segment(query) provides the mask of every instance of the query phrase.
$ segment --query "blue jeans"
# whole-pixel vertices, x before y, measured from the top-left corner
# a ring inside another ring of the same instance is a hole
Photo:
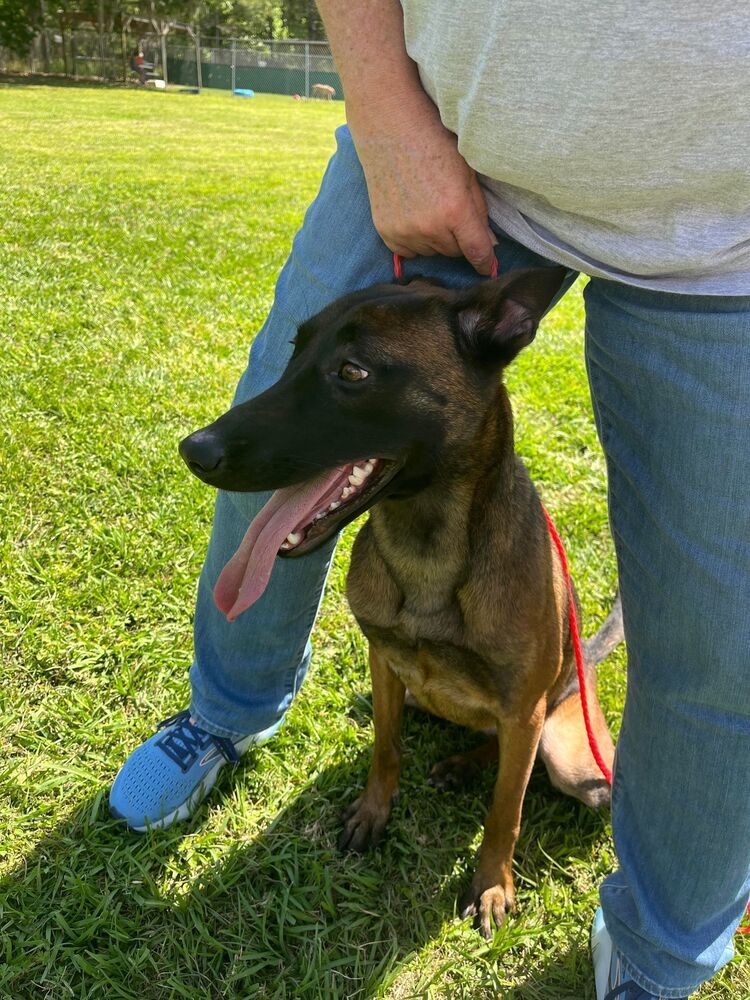
[[[750,298],[681,297],[594,279],[586,286],[586,351],[596,421],[608,463],[611,523],[617,552],[629,653],[628,691],[615,768],[613,823],[620,868],[601,888],[606,924],[634,979],[650,991],[670,998],[688,995],[730,958],[732,937],[750,892],[750,454]],[[228,624],[212,604],[213,583],[268,495],[219,493],[214,528],[198,588],[191,712],[208,731],[234,738],[269,727],[282,718],[304,679],[310,659],[310,638],[334,544],[303,559],[278,562],[264,596],[234,623]],[[363,174],[346,127],[337,132],[338,147],[281,274],[272,311],[252,347],[249,365],[237,389],[236,402],[252,397],[276,381],[287,363],[296,326],[340,295],[392,277],[391,257],[373,227]],[[434,257],[405,266],[460,287],[478,280],[465,261]],[[500,270],[549,263],[500,234]]]

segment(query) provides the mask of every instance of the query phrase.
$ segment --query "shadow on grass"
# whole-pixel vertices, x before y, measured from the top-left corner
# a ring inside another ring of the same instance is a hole
[[[125,89],[145,89],[133,81],[105,81],[94,78],[85,78],[77,79],[56,74],[0,72],[0,86],[43,86],[85,89],[95,88],[120,90]]]
[[[261,832],[252,832],[267,777],[249,760],[233,775],[226,769],[211,799],[210,823],[204,806],[190,824],[143,836],[129,834],[107,817],[104,791],[83,804],[0,883],[0,911],[6,963],[0,967],[1,996],[188,997],[369,998],[386,989],[408,962],[439,935],[453,913],[456,895],[471,875],[475,848],[493,781],[490,773],[466,792],[445,795],[424,782],[425,765],[473,738],[449,726],[412,716],[404,725],[408,755],[401,794],[383,846],[366,856],[342,855],[335,850],[341,812],[364,784],[370,752],[320,768]],[[526,831],[518,850],[523,881],[535,883],[535,893],[562,859],[559,841],[553,864],[537,824],[564,824],[564,842],[582,864],[602,834],[602,819],[550,791],[545,775],[535,772],[528,800]],[[514,944],[512,920],[507,938],[489,947],[466,925],[455,928],[464,958],[474,953],[493,964]],[[582,998],[582,991],[548,992],[538,969],[526,986],[499,995],[514,1000]],[[284,740],[273,765],[284,769]]]
[[[532,972],[517,985],[499,993],[497,1000],[596,1000],[596,996],[589,945],[587,937],[583,940],[577,938],[566,948],[559,951],[552,957],[548,957],[537,964]]]

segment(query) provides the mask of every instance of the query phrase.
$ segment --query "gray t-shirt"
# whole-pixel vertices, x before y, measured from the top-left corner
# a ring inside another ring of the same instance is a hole
[[[487,195],[491,218],[512,237],[541,254],[585,273],[672,292],[750,296],[750,1],[658,0],[651,2],[547,0],[403,0],[407,49],[418,65],[423,85],[438,107],[444,124],[458,136],[459,151],[479,175]]]

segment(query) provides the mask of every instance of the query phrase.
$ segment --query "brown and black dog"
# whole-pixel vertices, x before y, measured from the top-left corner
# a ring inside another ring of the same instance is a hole
[[[372,509],[354,544],[346,588],[351,608],[369,642],[375,736],[373,760],[366,788],[345,814],[341,848],[361,850],[381,837],[400,781],[399,729],[407,690],[426,709],[453,722],[493,734],[481,750],[450,759],[433,769],[432,781],[445,786],[472,765],[500,761],[476,874],[458,906],[462,916],[472,915],[486,937],[514,903],[512,862],[527,782],[538,753],[555,786],[596,808],[607,801],[610,794],[587,745],[568,623],[566,587],[535,488],[514,449],[512,413],[501,372],[530,341],[566,274],[562,268],[520,270],[457,292],[419,278],[406,285],[378,285],[340,299],[300,327],[291,360],[281,379],[263,394],[232,409],[182,442],[179,450],[192,470],[208,484],[235,491],[275,490],[217,583],[214,599],[231,620],[252,604],[264,590],[276,557],[303,557],[366,509]],[[589,647],[587,687],[596,736],[606,762],[611,765],[614,747],[596,696],[596,665],[622,638],[618,607]]]

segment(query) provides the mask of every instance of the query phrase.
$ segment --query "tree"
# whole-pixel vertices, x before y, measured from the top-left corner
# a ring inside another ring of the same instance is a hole
[[[229,36],[249,36],[272,37],[276,34],[281,23],[280,6],[276,0],[202,0],[198,17],[202,31]]]
[[[26,55],[29,50],[37,29],[40,11],[36,6],[36,0],[0,0],[0,44],[18,55]]]
[[[287,37],[298,38],[321,39],[325,38],[324,28],[314,0],[284,0],[281,4],[283,22]]]
[[[102,32],[109,33],[126,15],[138,15],[153,18],[156,23],[175,21],[198,26],[203,34],[217,36],[255,36],[263,38],[298,38],[325,39],[323,26],[314,0],[57,0],[53,9],[44,14],[44,0],[0,0],[0,44],[19,55],[27,54],[36,32],[43,27],[52,28],[57,24],[57,10],[75,14],[89,14],[93,25],[100,24]]]

